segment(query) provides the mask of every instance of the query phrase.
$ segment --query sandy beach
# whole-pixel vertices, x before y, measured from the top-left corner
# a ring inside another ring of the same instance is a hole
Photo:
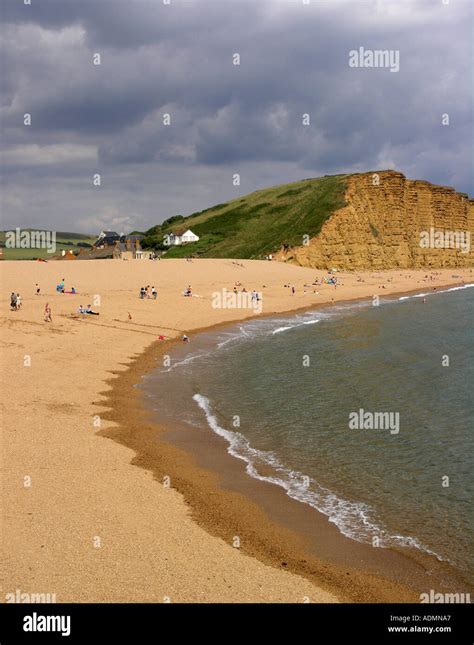
[[[336,274],[341,285],[303,286],[328,275],[323,271],[264,261],[196,260],[129,261],[99,261],[1,262],[3,437],[2,443],[3,529],[2,598],[12,592],[55,594],[56,602],[331,602],[354,600],[415,600],[409,588],[351,570],[348,584],[344,565],[324,565],[307,573],[286,561],[277,566],[282,540],[298,553],[303,547],[288,529],[276,526],[257,505],[248,516],[251,536],[235,549],[230,533],[225,540],[220,526],[212,527],[209,492],[216,491],[215,508],[232,513],[232,497],[221,495],[212,476],[193,466],[189,456],[183,456],[180,472],[194,469],[192,488],[186,479],[153,467],[153,450],[145,447],[151,422],[133,386],[183,332],[191,338],[197,330],[256,315],[249,309],[213,308],[211,294],[224,288],[231,292],[236,282],[263,295],[262,316],[342,301],[412,291],[428,291],[450,285],[473,282],[473,269],[418,270]],[[139,299],[140,286],[155,285],[158,299]],[[10,292],[20,292],[23,306],[17,312],[9,309]],[[55,286],[64,277],[66,288],[76,287],[77,295],[57,294]],[[90,303],[100,316],[78,316],[77,307]],[[127,445],[140,435],[142,444],[138,459]],[[43,322],[45,303],[52,307],[52,323]],[[258,525],[267,536],[275,530],[275,538],[258,539]],[[183,298],[183,290],[191,284],[193,297]],[[201,506],[196,482],[202,477]],[[163,447],[162,458],[176,454]],[[162,485],[168,474],[171,486]]]

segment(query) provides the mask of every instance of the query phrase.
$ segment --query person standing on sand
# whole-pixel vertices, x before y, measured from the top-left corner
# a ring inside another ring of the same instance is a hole
[[[151,291],[153,299],[156,300],[157,296],[157,292],[154,286],[153,285]]]
[[[11,300],[10,304],[11,310],[16,311],[17,307],[17,297],[15,293],[13,291],[11,294]]]
[[[46,303],[44,311],[44,318],[45,322],[52,322],[52,315],[51,308],[49,304],[50,303]]]
[[[37,282],[36,284],[36,295],[40,295],[40,288]]]
[[[17,293],[16,296],[16,309],[19,310],[21,309],[21,297],[19,293]]]
[[[293,285],[291,288],[292,295],[296,294],[295,293],[295,288]]]

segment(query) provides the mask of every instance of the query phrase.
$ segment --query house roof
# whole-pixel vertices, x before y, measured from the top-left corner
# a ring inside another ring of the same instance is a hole
[[[93,244],[94,248],[95,247],[105,244],[106,245],[111,245],[111,246],[117,241],[121,239],[119,235],[115,233],[111,233],[106,235],[105,234],[101,234]]]
[[[112,258],[113,256],[114,247],[110,246],[103,249],[86,250],[78,255],[76,259],[80,260],[97,259],[101,259]]]
[[[180,237],[187,233],[191,233],[191,234],[195,235],[191,229],[180,229],[178,230],[173,231],[169,234],[172,235],[178,236]]]
[[[102,231],[99,237],[120,237],[118,233],[114,231]]]

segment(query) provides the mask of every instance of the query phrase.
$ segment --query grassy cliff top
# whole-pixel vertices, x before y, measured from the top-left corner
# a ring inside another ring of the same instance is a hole
[[[152,246],[161,242],[164,235],[172,231],[183,231],[189,228],[200,237],[199,242],[170,248],[166,253],[166,257],[172,258],[183,257],[193,254],[203,257],[226,258],[259,258],[279,250],[282,244],[293,246],[303,244],[304,236],[313,237],[318,234],[327,218],[336,210],[344,205],[345,175],[335,175],[301,181],[260,190],[226,203],[217,205],[184,218],[179,217],[152,228],[146,234],[145,246]]]

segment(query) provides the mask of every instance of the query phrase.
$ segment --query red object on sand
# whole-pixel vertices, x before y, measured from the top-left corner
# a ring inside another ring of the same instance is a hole
[[[165,340],[166,337],[162,335],[159,335],[157,339],[160,340]]]

